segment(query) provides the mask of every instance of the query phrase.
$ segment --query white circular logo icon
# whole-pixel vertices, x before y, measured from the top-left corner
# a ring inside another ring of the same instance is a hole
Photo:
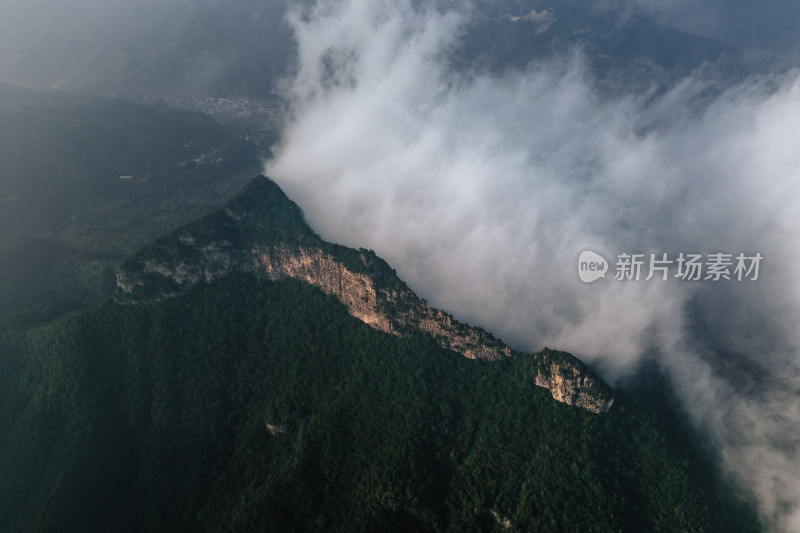
[[[590,283],[604,277],[608,269],[608,263],[603,257],[596,253],[588,250],[582,252],[579,257],[578,264],[578,273],[581,280],[586,283]]]

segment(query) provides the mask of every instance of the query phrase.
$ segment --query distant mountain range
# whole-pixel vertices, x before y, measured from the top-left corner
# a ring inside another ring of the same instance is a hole
[[[236,0],[230,1],[143,3],[116,9],[93,9],[87,0],[70,7],[70,16],[49,24],[51,13],[19,8],[17,26],[36,26],[37,32],[18,33],[9,28],[0,39],[0,80],[30,87],[51,88],[134,97],[187,97],[264,96],[275,92],[277,82],[292,64],[296,47],[290,28],[284,19],[289,1]],[[716,77],[740,78],[780,60],[763,52],[754,59],[732,47],[705,37],[689,34],[657,22],[633,1],[594,2],[586,0],[504,0],[476,2],[461,43],[450,58],[455,69],[498,71],[523,68],[534,61],[578,50],[584,53],[604,90],[628,92],[667,86],[697,69],[713,65]],[[15,18],[10,16],[5,23],[12,24]]]

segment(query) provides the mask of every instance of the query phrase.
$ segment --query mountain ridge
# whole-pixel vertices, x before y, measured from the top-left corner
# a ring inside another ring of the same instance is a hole
[[[349,248],[321,240],[305,222],[301,209],[285,195],[276,183],[264,176],[258,176],[221,209],[183,227],[145,247],[121,264],[117,272],[115,298],[120,303],[140,303],[175,296],[201,283],[209,283],[235,272],[247,273],[274,281],[290,278],[300,280],[338,298],[353,316],[375,329],[401,337],[420,332],[430,335],[442,347],[472,359],[497,360],[512,356],[515,352],[486,330],[460,322],[446,312],[431,307],[402,281],[388,264],[371,250]],[[548,389],[555,400],[597,413],[607,412],[613,402],[612,390],[595,373],[579,360],[569,354],[545,349],[537,355],[538,371],[535,380],[537,385]]]

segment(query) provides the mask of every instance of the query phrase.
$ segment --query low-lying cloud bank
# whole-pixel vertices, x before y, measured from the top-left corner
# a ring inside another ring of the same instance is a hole
[[[765,522],[776,531],[800,531],[800,370],[800,151],[796,147],[796,125],[800,123],[800,74],[793,71],[780,78],[756,79],[732,88],[698,111],[696,103],[706,87],[702,79],[688,79],[656,99],[633,96],[603,99],[594,92],[580,53],[501,77],[454,74],[446,62],[469,18],[464,12],[417,8],[404,1],[350,0],[292,12],[290,20],[298,42],[298,69],[286,86],[294,110],[283,141],[266,170],[303,207],[311,225],[327,239],[352,246],[373,248],[419,293],[461,319],[488,328],[517,349],[533,351],[546,345],[568,350],[597,366],[611,382],[633,371],[644,356],[656,358],[698,426],[721,451],[727,466],[745,487],[755,493]],[[729,254],[763,255],[758,280],[687,281],[654,279],[635,281],[614,281],[616,255],[623,253]],[[577,259],[584,248],[602,253],[610,262],[607,277],[587,285],[578,279]],[[759,379],[739,370],[749,360],[761,366]]]

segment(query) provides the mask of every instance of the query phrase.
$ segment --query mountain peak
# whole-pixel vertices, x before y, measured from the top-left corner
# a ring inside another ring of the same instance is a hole
[[[313,232],[306,222],[302,211],[296,203],[289,199],[280,187],[273,180],[261,175],[251,180],[243,190],[226,203],[224,210],[231,218],[237,221],[240,228],[252,239],[265,244],[273,243],[300,243],[311,244],[321,242],[320,238]]]
[[[198,284],[211,282],[234,272],[244,272],[276,281],[288,278],[298,279],[337,297],[352,315],[375,329],[399,336],[423,333],[431,336],[440,346],[473,359],[496,360],[514,355],[512,350],[489,332],[460,322],[447,313],[430,306],[407,286],[387,263],[370,250],[349,248],[326,242],[316,235],[306,223],[300,207],[288,198],[276,183],[263,176],[258,176],[222,208],[148,245],[122,264],[117,274],[117,300],[126,304],[175,296]],[[546,350],[533,356],[537,361],[536,384],[548,389],[556,400],[595,412],[606,412],[613,401],[611,389],[583,363],[569,354]]]

